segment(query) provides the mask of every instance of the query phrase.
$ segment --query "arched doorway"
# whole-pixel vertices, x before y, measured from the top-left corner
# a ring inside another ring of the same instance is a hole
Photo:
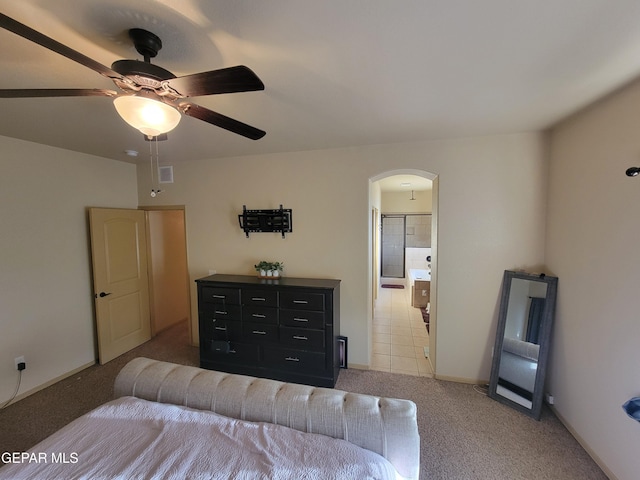
[[[431,376],[435,373],[437,289],[437,175],[421,170],[410,169],[387,171],[370,178],[370,270],[371,315],[370,364],[372,369],[403,373],[416,373],[422,376]],[[429,284],[415,283],[415,277],[423,278],[420,270],[428,270],[431,276]],[[421,330],[417,323],[428,319],[428,330]],[[426,335],[426,338],[407,338],[407,335]],[[413,360],[407,358],[413,350],[415,356]],[[423,294],[423,298],[413,297],[414,293],[418,295]]]

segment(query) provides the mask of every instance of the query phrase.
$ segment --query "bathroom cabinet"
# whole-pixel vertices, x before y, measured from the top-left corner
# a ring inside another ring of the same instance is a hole
[[[426,307],[430,301],[430,293],[431,275],[429,270],[415,269],[409,269],[409,277],[411,292],[411,305],[414,307]]]

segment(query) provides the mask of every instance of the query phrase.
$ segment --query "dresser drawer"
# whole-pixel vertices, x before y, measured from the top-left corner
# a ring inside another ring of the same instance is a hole
[[[278,341],[278,326],[276,325],[243,322],[243,338],[247,341],[258,343],[274,343]]]
[[[229,305],[240,305],[240,289],[220,287],[215,287],[203,286],[201,289],[201,297],[198,299],[203,303]]]
[[[240,340],[242,335],[241,322],[229,321],[212,320],[212,321],[203,323],[204,335],[207,340],[211,339],[216,340]]]
[[[251,306],[274,307],[278,307],[278,292],[274,290],[267,290],[247,289],[242,291],[242,301],[243,305]]]
[[[245,306],[242,310],[242,318],[244,322],[253,322],[266,323],[276,325],[278,322],[278,309],[274,308],[264,307],[259,307]]]
[[[303,373],[320,372],[324,371],[325,357],[325,353],[306,352],[292,349],[272,348],[264,348],[264,362],[275,368]]]
[[[308,350],[324,350],[324,340],[325,334],[324,330],[319,330],[300,328],[280,327],[280,342],[296,348]]]
[[[259,346],[240,342],[230,342],[230,349],[228,353],[222,353],[212,350],[212,345],[210,340],[205,346],[204,351],[200,351],[204,360],[233,363],[240,362],[247,362],[258,363],[260,359],[260,353]]]
[[[279,317],[280,325],[302,328],[323,329],[324,327],[324,319],[325,317],[323,312],[299,310],[280,310]]]
[[[311,310],[316,311],[324,311],[324,303],[325,295],[320,293],[294,292],[287,291],[287,292],[280,292],[280,308],[285,309]]]
[[[223,321],[240,321],[242,317],[241,314],[241,307],[234,305],[210,305],[203,311],[199,313],[200,320],[206,323],[218,320]]]

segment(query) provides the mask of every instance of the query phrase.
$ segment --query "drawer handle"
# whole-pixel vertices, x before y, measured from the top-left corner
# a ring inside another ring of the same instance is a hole
[[[238,351],[231,349],[233,350],[229,350],[229,353],[234,354],[238,353],[236,352]]]
[[[251,300],[254,301],[266,301],[266,299],[261,297],[252,297]]]
[[[226,311],[220,311],[216,310],[215,313],[218,314],[222,315],[226,315],[229,313]]]
[[[227,329],[227,327],[221,327],[217,326],[216,325],[215,330],[226,331]]]
[[[293,357],[286,357],[285,360],[288,361],[299,362],[300,360],[299,358]]]
[[[262,314],[254,314],[256,313],[252,314],[252,317],[259,318],[266,318],[266,315]]]
[[[304,341],[308,340],[308,337],[304,336],[303,336],[294,335],[293,338],[297,340],[306,340]]]
[[[262,331],[254,330],[252,333],[254,334],[265,335],[268,333],[266,331]]]
[[[298,304],[308,304],[308,301],[304,300],[293,300],[293,303]]]
[[[302,322],[306,322],[310,321],[306,318],[294,317],[293,320],[295,321]]]
[[[226,295],[221,295],[216,294],[212,295],[213,297],[214,298],[221,299],[225,299],[226,297]]]

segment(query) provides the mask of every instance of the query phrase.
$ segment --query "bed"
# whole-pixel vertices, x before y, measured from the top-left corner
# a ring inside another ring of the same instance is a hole
[[[417,427],[415,403],[407,400],[385,398],[207,370],[137,357],[127,364],[117,376],[114,387],[115,399],[82,416],[26,452],[15,452],[8,465],[0,468],[0,478],[23,479],[43,478],[124,479],[162,478],[223,479],[407,478],[417,479],[419,474],[420,440]]]
[[[534,389],[537,372],[539,350],[540,346],[532,343],[523,341],[513,338],[505,337],[503,341],[501,358],[499,368],[499,375],[497,389],[497,393],[527,408],[532,408],[532,394]]]
[[[512,338],[505,337],[503,341],[503,353],[500,361],[499,378],[505,380],[518,387],[528,392],[533,392],[534,388],[537,370],[539,351],[539,345]]]

